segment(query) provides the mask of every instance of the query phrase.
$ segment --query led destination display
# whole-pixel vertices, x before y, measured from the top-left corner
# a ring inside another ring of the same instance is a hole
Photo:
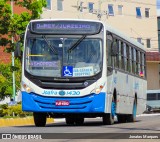
[[[102,27],[102,24],[100,23],[95,22],[79,21],[48,21],[33,21],[35,22],[31,22],[30,28],[31,26],[31,31],[32,33],[47,34],[95,34],[99,33]]]

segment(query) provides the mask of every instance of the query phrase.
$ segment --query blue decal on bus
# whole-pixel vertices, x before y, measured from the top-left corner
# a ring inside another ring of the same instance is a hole
[[[73,76],[73,67],[71,66],[63,66],[63,76]]]
[[[59,95],[64,96],[65,95],[65,91],[61,90],[63,91],[59,91]]]
[[[59,91],[47,90],[43,90],[45,91],[41,94],[46,95],[58,95],[62,96],[67,95],[73,96],[76,95],[80,95],[80,91],[62,91],[64,90]]]

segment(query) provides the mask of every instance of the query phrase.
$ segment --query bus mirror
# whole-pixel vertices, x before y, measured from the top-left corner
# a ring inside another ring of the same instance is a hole
[[[113,41],[111,45],[111,54],[112,56],[116,56],[118,53],[118,49],[117,42],[115,41]]]
[[[16,48],[14,52],[14,56],[17,58],[22,56],[21,48],[20,43],[21,42],[17,42],[16,44]]]

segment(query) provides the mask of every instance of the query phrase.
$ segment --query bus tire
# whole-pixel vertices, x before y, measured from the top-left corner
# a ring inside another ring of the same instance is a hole
[[[78,125],[83,125],[84,121],[84,118],[83,117],[79,117],[75,119],[75,124]]]
[[[40,127],[45,127],[46,123],[46,121],[47,117],[45,113],[40,113],[34,112],[33,114],[35,126]]]
[[[116,114],[116,103],[114,97],[112,98],[111,109],[111,113],[106,114],[108,113],[106,113],[104,114],[103,119],[103,124],[106,125],[110,125],[114,124],[114,117]]]
[[[119,114],[117,115],[118,123],[125,123],[126,121],[126,115],[122,114]]]
[[[69,125],[73,125],[74,123],[74,118],[72,117],[66,117],[65,120],[66,120],[66,124]]]
[[[106,125],[110,125],[114,124],[114,118],[113,118],[111,113],[107,113],[109,114],[105,113],[103,116],[103,124]]]
[[[127,118],[127,122],[135,122],[136,120],[136,119],[137,105],[136,100],[134,100],[133,107],[132,114],[128,115]]]

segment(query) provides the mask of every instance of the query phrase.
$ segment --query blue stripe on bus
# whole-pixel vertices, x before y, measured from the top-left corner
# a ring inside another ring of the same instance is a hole
[[[71,98],[67,98],[69,97],[64,98],[58,97],[46,97],[37,95],[33,93],[27,94],[29,93],[23,92],[22,93],[22,109],[23,111],[36,112],[45,112],[64,113],[104,113],[105,109],[105,93],[103,93],[103,92],[98,95],[94,94],[89,95],[84,97],[80,97],[76,98],[77,97]],[[56,106],[55,103],[58,100],[64,101],[63,100],[69,101],[70,105],[68,106]]]

